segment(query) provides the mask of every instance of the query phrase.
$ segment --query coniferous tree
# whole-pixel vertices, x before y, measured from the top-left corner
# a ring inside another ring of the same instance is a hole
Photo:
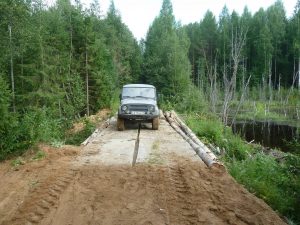
[[[285,11],[282,0],[278,0],[273,4],[275,5],[270,6],[267,11],[268,25],[269,29],[271,32],[271,38],[273,49],[272,48],[272,53],[271,72],[269,72],[269,83],[272,87],[271,88],[275,87],[278,82],[278,68],[283,67],[283,61],[279,59],[284,59],[285,57],[282,52],[282,43],[283,43],[286,30],[286,20]]]
[[[143,81],[154,85],[164,94],[174,96],[182,94],[188,90],[190,79],[190,64],[187,57],[189,45],[189,42],[186,35],[181,28],[180,30],[177,23],[176,24],[171,3],[169,0],[164,0],[162,6],[159,16],[155,18],[153,23],[148,30],[147,37],[145,43],[144,62]]]

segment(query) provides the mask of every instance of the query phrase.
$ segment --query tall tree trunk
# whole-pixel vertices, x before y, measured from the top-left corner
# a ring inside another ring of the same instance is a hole
[[[269,85],[268,83],[269,89],[269,101],[271,102],[273,98],[272,93],[272,61],[270,58],[269,63],[268,72],[269,76],[268,74],[269,78]]]
[[[24,62],[23,51],[22,49],[21,62],[21,77],[22,77],[21,81],[22,79],[21,84],[22,90],[24,90],[24,78],[23,80],[24,74]]]
[[[279,73],[278,84],[278,97],[282,97],[280,96],[281,88],[281,76]]]
[[[13,54],[12,37],[12,29],[11,25],[8,25],[9,34],[10,50],[10,68],[11,82],[12,96],[13,112],[16,112],[15,101],[15,90],[14,75],[14,71],[13,58]]]
[[[86,66],[85,64],[86,72],[85,70],[86,74],[85,74],[86,76],[86,105],[87,115],[88,117],[90,113],[89,106],[89,80],[88,65],[88,54],[87,47],[86,45],[85,58],[85,62]]]
[[[300,53],[299,51],[298,64],[298,88],[300,92]]]
[[[70,43],[69,58],[69,75],[71,78],[71,74],[72,60],[73,44],[73,32],[72,21],[71,12],[70,15],[69,19],[70,27]]]

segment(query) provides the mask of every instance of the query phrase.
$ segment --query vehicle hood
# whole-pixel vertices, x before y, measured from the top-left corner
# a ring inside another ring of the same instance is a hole
[[[129,99],[125,99],[121,100],[121,105],[126,104],[142,104],[153,105],[157,105],[156,100],[152,99],[136,98],[127,98]]]

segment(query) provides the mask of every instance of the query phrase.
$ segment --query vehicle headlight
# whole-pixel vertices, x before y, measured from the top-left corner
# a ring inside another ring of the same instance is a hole
[[[155,107],[152,105],[149,106],[149,111],[152,112],[156,111],[155,110]]]
[[[122,108],[121,106],[122,111],[126,111],[128,108],[128,106],[126,105],[122,105]]]

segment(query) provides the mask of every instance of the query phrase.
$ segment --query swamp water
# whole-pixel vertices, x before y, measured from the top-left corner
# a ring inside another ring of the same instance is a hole
[[[232,129],[234,133],[239,134],[243,137],[249,142],[254,141],[255,143],[259,143],[264,146],[274,148],[279,148],[283,151],[287,151],[287,142],[291,141],[296,140],[300,143],[300,129],[294,126],[283,124],[277,123],[270,121],[237,121],[232,125]]]

